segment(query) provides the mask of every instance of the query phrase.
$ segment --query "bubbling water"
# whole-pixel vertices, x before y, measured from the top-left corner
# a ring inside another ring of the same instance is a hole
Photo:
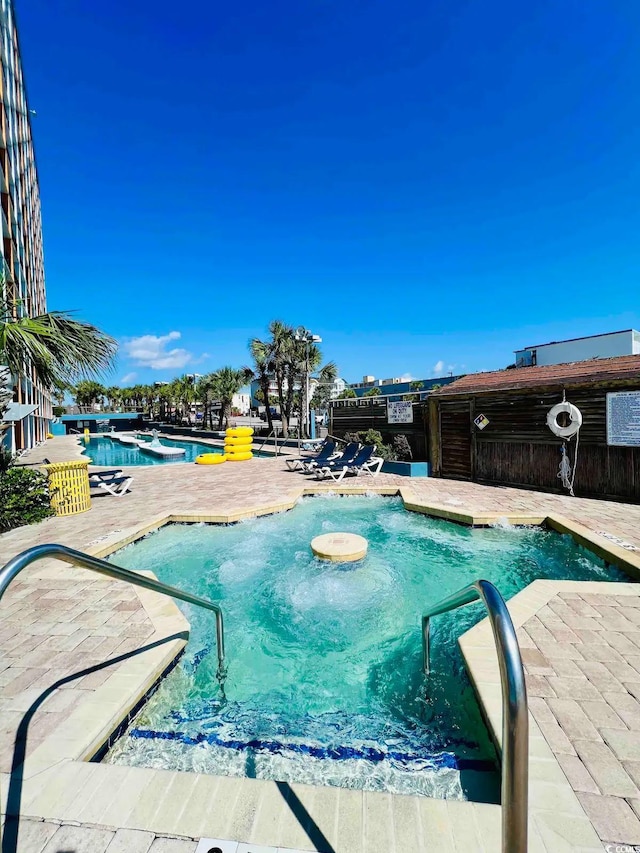
[[[405,511],[398,498],[325,496],[302,500],[290,513],[248,520],[237,526],[167,526],[112,556],[120,566],[152,569],[162,580],[222,604],[225,618],[228,674],[223,698],[216,680],[215,635],[210,613],[185,605],[192,631],[186,654],[107,758],[110,762],[282,779],[441,796],[465,796],[460,767],[490,767],[496,758],[457,648],[457,638],[485,613],[478,604],[432,619],[432,674],[426,682],[422,674],[420,623],[426,608],[481,576],[495,583],[506,599],[538,577],[585,579],[624,577],[554,532],[501,526],[477,530]],[[308,547],[312,537],[335,530],[358,534],[370,542],[367,557],[349,565],[316,560]]]

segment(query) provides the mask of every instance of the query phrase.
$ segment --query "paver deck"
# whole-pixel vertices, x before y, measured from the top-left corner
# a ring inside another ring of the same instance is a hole
[[[581,591],[578,584],[569,591],[548,589],[543,603],[530,610],[519,631],[528,680],[534,728],[539,727],[552,760],[573,799],[566,817],[583,820],[591,831],[572,832],[533,790],[532,801],[541,814],[532,823],[531,850],[600,849],[596,841],[640,844],[639,741],[640,704],[640,597],[631,583],[623,596]],[[184,643],[179,630],[187,628],[176,609],[157,596],[46,560],[24,571],[0,604],[0,764],[3,798],[6,794],[8,770],[22,755],[46,768],[47,748],[52,739],[72,740],[72,720],[81,720],[84,707],[116,701],[126,687],[145,683],[149,669],[158,674]],[[285,848],[322,849],[321,838],[288,826],[291,797],[299,798],[336,852],[376,851],[385,837],[384,850],[496,849],[500,826],[495,807],[457,803],[293,786],[288,800],[273,790],[274,783],[254,783],[254,805],[239,802],[235,780],[224,780],[225,790],[215,788],[217,800],[231,792],[227,837],[264,843],[277,841]],[[90,512],[15,530],[0,536],[0,563],[31,545],[54,541],[95,553],[168,516],[229,518],[292,506],[306,485],[324,492],[339,489],[287,471],[282,458],[214,466],[175,464],[134,468],[132,492],[123,498],[95,497]],[[640,546],[640,506],[435,479],[412,480],[384,473],[377,478],[353,478],[342,483],[339,491],[401,491],[406,503],[426,504],[452,516],[542,518],[553,514],[615,540],[624,553],[637,557]],[[122,844],[115,831],[125,825],[109,823],[118,812],[113,802],[89,808],[83,800],[87,780],[78,762],[68,766],[68,804],[59,799],[46,810],[41,790],[23,804],[29,820],[74,814],[82,829],[105,833],[89,849],[119,850]],[[195,805],[184,812],[167,835],[183,835],[185,853],[194,849],[197,835],[213,835]],[[76,439],[53,439],[25,460],[35,465],[45,456],[55,462],[78,456]],[[130,798],[140,796],[155,771],[84,764],[95,773],[123,771]],[[149,826],[134,809],[128,828],[151,832],[140,840],[141,849],[172,850],[161,826]],[[74,827],[50,830],[55,824],[41,823],[28,830],[47,837],[41,849],[55,852],[54,839]],[[213,777],[196,777],[193,798],[203,802],[214,794]],[[84,724],[98,743],[101,731],[87,714]],[[183,792],[184,774],[172,774],[173,793]],[[492,652],[484,650],[483,666]]]
[[[527,677],[530,710],[602,840],[609,843],[640,845],[640,633],[640,596],[571,592],[559,592],[521,627],[519,637]]]

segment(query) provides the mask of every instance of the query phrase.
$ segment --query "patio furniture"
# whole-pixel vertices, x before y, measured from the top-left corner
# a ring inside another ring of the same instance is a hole
[[[339,458],[336,462],[315,470],[316,479],[320,479],[330,478],[335,482],[340,482],[348,472],[357,475],[364,472],[372,474],[372,476],[376,476],[382,465],[383,460],[378,457],[374,457],[376,445],[366,445],[360,449],[354,458],[346,462]]]
[[[90,481],[110,481],[117,477],[122,477],[123,473],[122,469],[107,469],[109,470],[93,471],[89,472],[89,477]]]
[[[323,464],[328,461],[335,454],[336,445],[333,440],[327,439],[319,449],[319,452],[315,455],[309,455],[294,459],[285,459],[287,466],[290,471],[301,470],[304,464],[312,462],[316,464]]]
[[[115,497],[121,497],[129,491],[133,478],[129,476],[117,477],[107,481],[102,481],[95,483],[97,488]]]
[[[303,462],[300,469],[305,473],[312,473],[320,468],[324,468],[332,466],[336,464],[350,464],[356,457],[361,447],[358,442],[350,442],[345,447],[343,451],[339,455],[335,455],[324,462],[312,459],[308,461]]]

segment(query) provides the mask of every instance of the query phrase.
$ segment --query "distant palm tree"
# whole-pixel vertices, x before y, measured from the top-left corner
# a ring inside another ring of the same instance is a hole
[[[103,385],[92,380],[82,380],[76,384],[74,391],[74,397],[76,402],[79,407],[92,407],[94,404],[102,402],[106,394],[106,390]]]
[[[271,338],[269,344],[270,366],[276,385],[281,420],[284,435],[288,436],[289,423],[293,401],[294,388],[290,381],[291,377],[292,346],[294,342],[294,329],[281,321],[275,320],[269,324],[269,331]]]
[[[222,429],[224,423],[228,428],[233,396],[241,391],[241,389],[250,382],[253,376],[253,371],[246,367],[238,369],[226,366],[216,371],[212,375],[213,391],[216,399],[220,401],[221,405],[218,429]]]
[[[157,397],[159,409],[159,413],[158,416],[160,421],[163,422],[167,420],[168,413],[168,409],[170,409],[173,400],[173,396],[171,386],[168,384],[163,384],[157,390]]]
[[[46,388],[67,386],[111,368],[117,351],[116,341],[93,325],[77,319],[66,312],[54,311],[33,317],[21,316],[21,304],[9,301],[3,295],[6,291],[6,278],[0,275],[0,365],[4,365],[14,375],[22,373],[26,365],[33,369],[36,379]]]
[[[253,377],[259,384],[265,406],[267,420],[269,432],[273,432],[273,422],[269,397],[270,385],[272,373],[271,346],[270,342],[266,342],[255,338],[249,342],[249,347],[254,364]]]
[[[315,389],[311,396],[311,404],[312,408],[326,408],[328,402],[331,398],[331,394],[338,371],[337,365],[333,362],[329,362],[319,369],[315,363],[312,369],[317,373],[314,378],[315,384]],[[321,357],[318,351],[317,359],[318,363]],[[313,348],[317,351],[317,346]]]
[[[170,385],[173,395],[174,402],[176,409],[176,420],[182,420],[186,418],[190,423],[190,405],[195,399],[195,388],[193,379],[185,375],[173,380]]]
[[[208,424],[212,429],[212,404],[215,400],[215,382],[213,373],[209,373],[200,377],[195,389],[197,400],[201,403],[203,408],[202,417],[202,426],[205,430]]]
[[[122,389],[117,386],[110,386],[105,389],[105,395],[107,399],[108,404],[112,410],[115,410],[121,402],[122,398]]]

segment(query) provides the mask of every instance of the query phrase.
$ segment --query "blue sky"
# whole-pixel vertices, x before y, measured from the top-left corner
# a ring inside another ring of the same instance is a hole
[[[337,362],[345,378],[428,375],[504,367],[517,347],[556,339],[640,326],[640,122],[638,118],[640,5],[633,0],[541,0],[528,5],[505,0],[247,0],[243,3],[55,0],[17,0],[22,49],[33,120],[42,198],[49,308],[72,309],[116,336],[123,346],[113,381],[147,381],[248,362],[247,339],[262,335],[274,316],[322,334],[324,356]]]

